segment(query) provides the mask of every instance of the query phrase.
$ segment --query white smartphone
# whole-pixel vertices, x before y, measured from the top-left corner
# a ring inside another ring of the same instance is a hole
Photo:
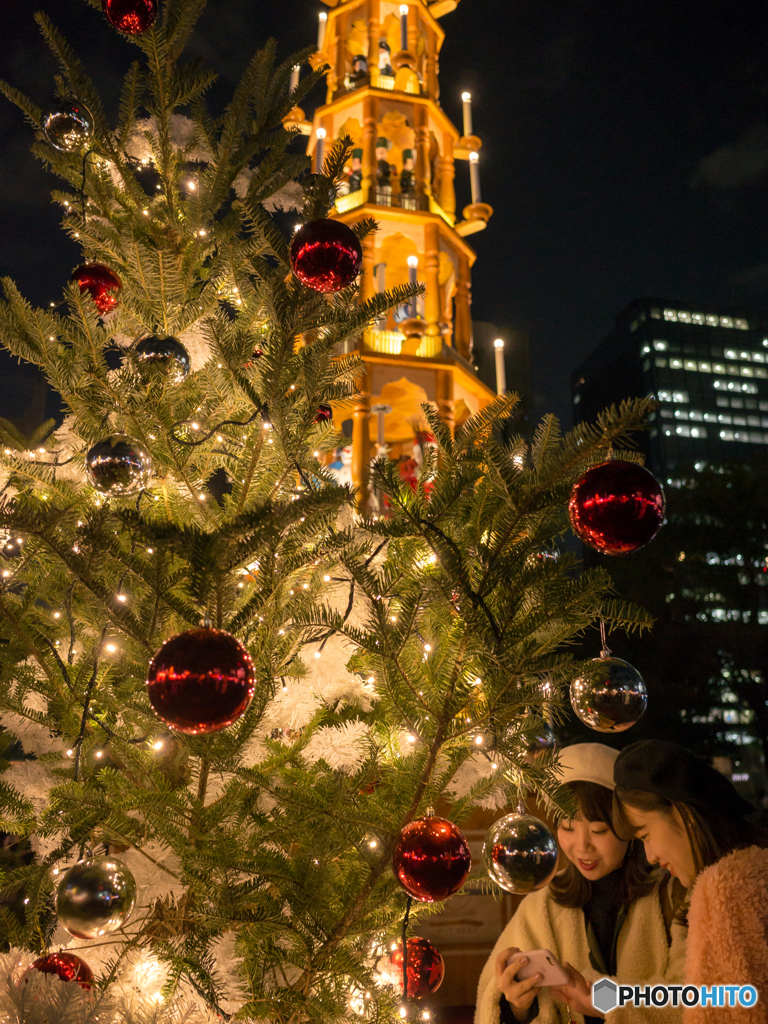
[[[559,986],[565,984],[569,981],[569,976],[551,951],[544,949],[540,949],[513,955],[507,962],[508,966],[524,955],[528,959],[528,963],[522,966],[516,973],[515,978],[519,981],[526,980],[538,973],[542,974],[542,980],[538,983],[540,987]]]

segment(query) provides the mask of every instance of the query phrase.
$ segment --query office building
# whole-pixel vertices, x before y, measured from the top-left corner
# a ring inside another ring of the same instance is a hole
[[[618,316],[613,331],[572,375],[572,397],[575,422],[593,421],[601,410],[628,397],[652,396],[659,402],[648,434],[642,441],[647,448],[650,468],[663,477],[696,464],[750,459],[758,446],[768,449],[768,317],[749,312],[651,299],[635,300]]]

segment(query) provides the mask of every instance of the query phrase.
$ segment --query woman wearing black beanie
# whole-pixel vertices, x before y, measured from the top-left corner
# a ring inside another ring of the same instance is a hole
[[[688,925],[685,979],[687,985],[753,985],[758,991],[758,1003],[749,1007],[693,1007],[683,1010],[683,1024],[768,1024],[768,836],[746,819],[755,810],[741,798],[730,782],[701,758],[680,745],[648,739],[631,745],[620,753],[614,768],[614,829],[626,839],[637,838],[643,841],[649,862],[669,871],[689,890],[681,915]]]

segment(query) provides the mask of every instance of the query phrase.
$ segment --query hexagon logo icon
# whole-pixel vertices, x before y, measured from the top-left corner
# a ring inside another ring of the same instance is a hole
[[[601,1013],[606,1013],[614,1009],[618,1004],[618,989],[616,984],[607,978],[603,978],[594,984],[592,988],[592,994],[593,1004]]]

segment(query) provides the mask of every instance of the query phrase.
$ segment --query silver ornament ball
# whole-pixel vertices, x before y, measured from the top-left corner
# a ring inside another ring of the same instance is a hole
[[[80,152],[87,147],[93,136],[93,118],[90,112],[83,104],[75,102],[60,101],[43,114],[41,124],[46,140],[59,151],[69,153]]]
[[[73,936],[85,939],[91,939],[110,934],[120,929],[126,924],[134,909],[136,901],[136,885],[133,875],[124,863],[112,857],[103,856],[84,859],[67,870],[59,884],[56,897],[56,911],[60,924]]]
[[[632,727],[644,714],[647,704],[647,690],[640,673],[628,663],[620,659],[611,657],[601,657],[593,660],[594,670],[573,680],[570,689],[571,705],[578,718],[595,731],[606,733],[622,732]]]
[[[558,855],[558,848],[555,836],[545,823],[534,816],[526,813],[512,813],[496,821],[486,835],[483,848],[483,857],[489,876],[505,891],[523,895],[542,888],[549,883],[556,870]]]
[[[152,475],[152,462],[150,454],[141,443],[123,434],[114,434],[99,442],[90,449],[86,456],[86,474],[90,483],[102,494],[109,497],[124,497],[136,494],[148,486]]]
[[[133,350],[133,358],[140,376],[145,383],[159,379],[171,385],[180,383],[189,375],[191,364],[190,357],[186,348],[176,337],[161,335],[150,335],[138,341]]]

